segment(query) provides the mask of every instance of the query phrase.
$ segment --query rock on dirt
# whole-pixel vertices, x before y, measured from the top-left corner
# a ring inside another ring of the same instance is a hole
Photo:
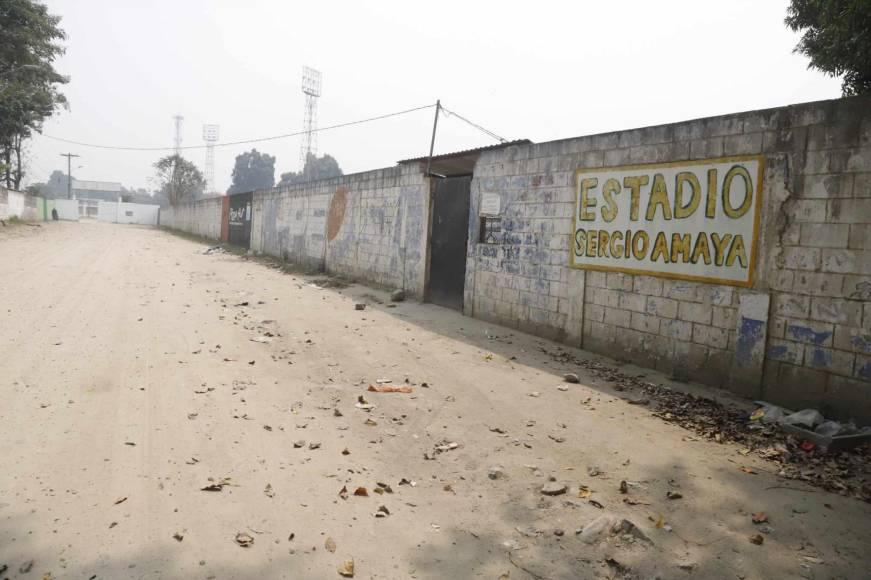
[[[392,291],[390,295],[390,300],[393,302],[403,302],[406,298],[406,294],[404,290],[400,289],[395,289],[397,290]]]

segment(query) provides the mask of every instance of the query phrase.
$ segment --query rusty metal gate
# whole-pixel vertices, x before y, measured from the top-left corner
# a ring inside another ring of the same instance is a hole
[[[430,261],[429,278],[426,298],[430,302],[462,311],[463,305],[469,218],[471,176],[442,178],[437,180],[434,188],[432,206],[432,223],[430,241]]]
[[[252,206],[253,198],[253,192],[230,195],[228,219],[229,242],[246,248],[250,247]]]

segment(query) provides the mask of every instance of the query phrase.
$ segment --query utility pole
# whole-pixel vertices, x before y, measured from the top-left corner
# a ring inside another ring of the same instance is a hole
[[[440,99],[438,99],[436,105],[436,109],[434,118],[434,122],[431,141],[431,145],[425,173],[426,177],[430,177],[430,170],[434,147],[434,143],[436,134],[436,131],[440,108]]]
[[[68,162],[68,185],[67,189],[68,191],[68,195],[67,199],[71,199],[71,158],[76,157],[80,157],[79,155],[70,153],[60,154],[62,156],[67,158]]]

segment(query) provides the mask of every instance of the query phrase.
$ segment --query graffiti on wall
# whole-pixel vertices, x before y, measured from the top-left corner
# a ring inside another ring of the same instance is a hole
[[[347,202],[348,187],[341,186],[336,189],[335,195],[331,198],[327,219],[327,237],[330,242],[335,239],[342,225],[344,219]]]
[[[576,174],[576,192],[573,236],[570,253],[570,265],[575,268],[614,271],[743,286],[752,285],[756,254],[764,164],[762,156],[745,156],[694,161],[578,170]]]

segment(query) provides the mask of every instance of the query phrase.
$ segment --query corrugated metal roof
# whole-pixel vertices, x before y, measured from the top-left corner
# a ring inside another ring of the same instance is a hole
[[[439,155],[434,155],[432,160],[440,160],[449,159],[455,157],[459,157],[475,153],[481,153],[487,151],[495,150],[516,145],[521,145],[532,144],[532,141],[527,139],[520,139],[494,145],[475,148]],[[401,164],[417,162],[428,161],[429,155],[421,157],[401,160],[396,163]]]

